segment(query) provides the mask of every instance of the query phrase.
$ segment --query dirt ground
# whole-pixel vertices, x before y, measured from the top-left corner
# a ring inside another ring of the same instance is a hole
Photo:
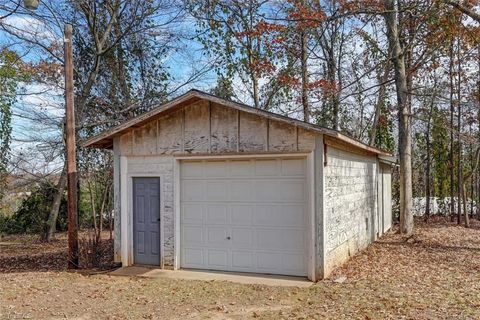
[[[408,239],[392,232],[353,258],[342,268],[335,271],[331,278],[306,288],[271,287],[256,285],[246,285],[217,281],[206,282],[182,280],[117,277],[106,274],[85,275],[65,272],[66,241],[62,239],[51,244],[39,243],[28,237],[3,238],[0,242],[0,319],[243,319],[247,318],[276,319],[480,319],[480,223],[474,221],[474,228],[468,229],[441,221],[418,225],[414,236]]]

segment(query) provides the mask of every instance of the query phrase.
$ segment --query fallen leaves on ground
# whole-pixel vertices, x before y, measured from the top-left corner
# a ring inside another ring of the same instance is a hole
[[[198,281],[119,277],[104,275],[87,276],[61,271],[53,266],[53,271],[44,272],[40,270],[17,267],[15,272],[0,274],[0,318],[21,317],[40,319],[72,318],[93,319],[335,319],[480,319],[480,223],[473,220],[473,228],[469,229],[443,221],[434,221],[428,224],[419,223],[413,236],[409,238],[391,232],[333,273],[330,278],[307,288],[270,287],[259,285],[246,285],[217,281]],[[18,245],[17,249],[0,247],[0,271],[13,270],[4,265],[7,258],[12,259],[17,255],[22,256],[35,253],[41,254],[39,246],[32,242],[32,249]],[[55,244],[60,252],[65,253],[65,245]],[[47,255],[52,255],[53,248],[46,247]]]
[[[47,271],[65,271],[67,267],[67,262],[66,257],[68,256],[67,245],[67,237],[66,233],[58,233],[55,238],[48,242],[42,241],[38,236],[32,235],[11,235],[0,237],[0,273],[38,271],[42,272]],[[100,257],[98,265],[100,269],[108,269],[112,267],[113,253],[113,240],[109,239],[107,231],[102,234],[103,239],[98,249]],[[85,258],[86,254],[82,247],[90,235],[89,231],[80,232],[80,248],[81,264],[86,264],[81,260]]]

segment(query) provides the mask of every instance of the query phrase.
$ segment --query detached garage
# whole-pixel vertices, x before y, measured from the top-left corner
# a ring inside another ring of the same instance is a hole
[[[114,151],[115,199],[115,259],[125,266],[136,264],[178,269],[183,268],[304,276],[314,281],[324,278],[336,267],[391,228],[390,187],[392,159],[389,154],[356,141],[335,131],[226,100],[196,90],[192,90],[182,96],[86,141],[84,146],[110,149]]]

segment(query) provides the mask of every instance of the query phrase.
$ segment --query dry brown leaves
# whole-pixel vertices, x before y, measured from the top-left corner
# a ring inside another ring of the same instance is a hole
[[[28,235],[15,235],[3,236],[0,240],[0,273],[23,272],[65,271],[67,267],[67,242],[65,233],[58,233],[53,241],[47,242],[41,241],[38,236]],[[108,239],[107,233],[102,234],[103,239],[98,250],[100,253],[100,269],[108,269],[112,267],[113,263],[113,241]],[[87,237],[87,232],[80,233],[80,239]],[[80,265],[85,265],[81,258]],[[84,243],[80,241],[80,247]],[[83,248],[80,248],[81,253]]]
[[[24,316],[39,319],[64,318],[109,319],[241,319],[249,318],[266,319],[480,319],[480,224],[476,220],[471,230],[449,223],[436,221],[428,225],[423,224],[417,225],[415,235],[409,239],[392,232],[352,259],[343,267],[335,271],[331,278],[308,288],[269,287],[257,285],[245,285],[215,281],[206,282],[168,279],[146,279],[122,277],[112,277],[107,275],[85,276],[63,272],[21,272],[0,274],[0,317]]]

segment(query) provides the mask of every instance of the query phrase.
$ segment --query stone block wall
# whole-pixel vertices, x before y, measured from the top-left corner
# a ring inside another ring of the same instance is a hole
[[[377,162],[376,157],[359,155],[328,147],[326,155],[328,164],[324,167],[325,192],[324,196],[325,232],[325,277],[336,267],[339,266],[353,255],[364,248],[375,239],[375,226],[377,198]]]

